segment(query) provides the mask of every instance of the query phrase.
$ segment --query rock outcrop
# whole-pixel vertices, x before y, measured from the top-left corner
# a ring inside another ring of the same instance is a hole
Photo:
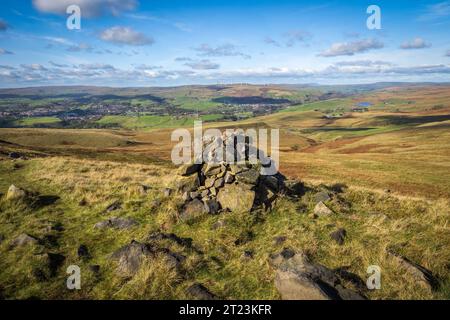
[[[322,265],[310,261],[304,253],[298,252],[288,249],[284,249],[281,253],[271,256],[270,261],[271,265],[276,268],[275,285],[283,300],[359,300],[366,299],[363,295],[353,290],[348,289],[343,286],[339,278],[334,271]]]

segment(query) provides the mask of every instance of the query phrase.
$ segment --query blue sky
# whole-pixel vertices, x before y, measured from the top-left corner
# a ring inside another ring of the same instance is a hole
[[[253,83],[309,83],[332,84],[365,83],[383,81],[450,81],[450,1],[344,1],[240,0],[179,1],[175,0],[20,0],[0,2],[0,87],[56,85],[159,86],[248,82]],[[73,3],[81,8],[81,30],[67,30],[65,9]],[[381,8],[381,30],[369,30],[366,25],[367,15],[366,10],[373,3]]]

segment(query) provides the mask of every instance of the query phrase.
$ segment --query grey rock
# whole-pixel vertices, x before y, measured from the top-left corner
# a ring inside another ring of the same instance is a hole
[[[11,185],[8,190],[6,196],[6,200],[11,201],[24,201],[28,199],[29,194],[26,190],[19,188],[14,185]]]
[[[24,233],[20,235],[16,238],[10,243],[10,247],[21,247],[32,244],[38,244],[39,242],[40,241],[36,238],[30,235]]]
[[[224,178],[220,178],[216,180],[214,184],[215,189],[216,188],[220,188],[223,187],[225,183],[225,179]]]
[[[126,218],[114,217],[95,224],[94,228],[99,229],[109,228],[122,229],[128,229],[134,227],[138,225],[137,221],[131,218]]]
[[[328,193],[324,191],[323,191],[316,193],[314,196],[315,202],[316,204],[320,202],[326,202],[330,200],[331,199]]]
[[[210,163],[206,165],[206,166],[203,170],[203,174],[204,172],[205,176],[210,177],[218,174],[225,169],[223,165],[219,164]]]
[[[311,262],[305,254],[291,251],[287,252],[285,249],[282,253],[271,256],[270,263],[276,268],[275,285],[283,300],[356,300],[365,299],[365,297],[357,292],[345,288],[333,271],[322,265]]]
[[[187,288],[186,293],[192,298],[196,300],[218,300],[217,296],[210,292],[206,287],[201,284],[197,283],[194,284]]]
[[[232,184],[228,184],[220,190],[218,194],[217,199],[223,209],[228,209],[232,211],[250,212],[253,206],[255,199],[256,195],[254,191],[247,188],[241,185]]]
[[[437,278],[433,275],[431,271],[413,262],[407,258],[402,256],[399,254],[391,250],[386,251],[390,257],[395,261],[410,275],[423,287],[431,291],[437,289],[439,286],[439,282]]]
[[[9,158],[14,159],[18,159],[22,157],[22,154],[21,154],[17,152],[12,152],[10,153],[9,154]]]
[[[339,229],[331,233],[330,236],[332,239],[336,241],[339,245],[343,245],[346,235],[347,234],[345,229],[341,228],[339,228]]]
[[[117,270],[120,274],[128,276],[132,276],[138,272],[143,262],[146,258],[150,258],[154,257],[154,253],[153,248],[145,244],[142,244],[138,242],[133,240],[131,243],[125,246],[114,252],[111,258],[118,262]]]
[[[234,175],[229,172],[228,171],[225,175],[225,176],[224,180],[226,184],[230,184],[234,182],[235,178],[234,179]]]
[[[178,174],[184,176],[188,176],[193,174],[197,172],[201,169],[201,164],[184,164],[186,165],[182,165],[178,170]]]
[[[249,260],[253,259],[254,256],[254,252],[250,250],[245,250],[242,255],[241,258],[244,260]]]
[[[182,198],[184,201],[188,201],[191,200],[191,196],[189,195],[192,193],[186,192],[184,194],[183,192]]]
[[[212,229],[215,230],[222,228],[226,226],[226,221],[224,220],[220,220],[216,222],[212,225]]]
[[[172,194],[173,190],[169,188],[164,188],[163,193],[164,197],[170,197]]]
[[[110,205],[106,208],[106,212],[110,212],[120,210],[122,207],[122,205],[120,201],[116,201]]]
[[[198,218],[206,214],[205,206],[204,205],[201,201],[197,199],[193,199],[193,200],[185,204],[181,214],[180,215],[180,219],[184,222],[189,222]]]
[[[254,169],[250,169],[250,170],[239,173],[236,176],[237,181],[241,183],[253,185],[256,185],[260,176],[260,174],[258,170]]]
[[[280,245],[286,241],[287,239],[287,237],[285,236],[278,236],[274,238],[274,244],[276,245]]]
[[[328,216],[334,213],[333,212],[333,211],[328,208],[323,202],[319,202],[315,207],[313,213],[319,217],[324,216]]]
[[[288,194],[294,196],[300,196],[304,193],[305,187],[304,189],[304,185],[302,182],[295,180],[288,180],[283,183]]]
[[[190,198],[193,199],[198,198],[200,195],[200,193],[198,192],[190,192]]]
[[[216,200],[212,199],[210,200],[206,200],[204,204],[205,210],[208,214],[214,214],[218,213],[220,209],[220,205]]]

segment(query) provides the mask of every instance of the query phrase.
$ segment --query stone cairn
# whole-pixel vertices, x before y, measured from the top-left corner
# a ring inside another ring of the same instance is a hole
[[[253,149],[257,155],[257,161],[249,161],[249,155],[254,147],[249,138],[235,132],[231,134],[227,132],[220,138],[203,139],[203,146],[209,149],[207,159],[200,164],[189,164],[181,166],[178,170],[180,178],[176,187],[177,191],[181,193],[185,202],[179,216],[184,222],[205,214],[215,214],[225,211],[248,212],[259,209],[269,210],[274,200],[280,195],[297,196],[302,194],[304,188],[302,182],[288,180],[278,172],[272,175],[262,175],[261,172],[272,164],[270,158],[266,158],[262,151]],[[222,155],[229,151],[226,147],[229,143],[233,144],[234,155],[227,159],[235,159],[230,163],[225,162],[209,161],[217,154],[218,148],[222,148]],[[245,141],[239,144],[238,141]]]

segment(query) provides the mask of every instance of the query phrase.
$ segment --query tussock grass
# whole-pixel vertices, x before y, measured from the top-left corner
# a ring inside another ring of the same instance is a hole
[[[310,215],[315,205],[314,194],[327,186],[314,186],[299,200],[278,198],[272,212],[232,213],[204,217],[189,225],[179,222],[177,212],[182,201],[180,195],[175,194],[167,198],[162,195],[161,189],[175,182],[172,170],[163,166],[77,159],[66,157],[48,157],[25,161],[22,168],[14,169],[9,160],[0,162],[0,191],[5,192],[11,183],[44,195],[57,195],[61,198],[52,205],[35,208],[23,204],[0,202],[0,234],[6,238],[0,245],[0,288],[5,298],[81,299],[187,299],[185,289],[195,282],[200,282],[220,297],[230,299],[276,299],[281,298],[273,284],[274,272],[268,262],[269,255],[287,247],[306,252],[313,260],[330,268],[346,267],[348,271],[358,275],[365,281],[368,265],[379,265],[382,270],[382,289],[365,293],[372,299],[449,299],[450,278],[448,264],[450,253],[449,203],[446,199],[424,201],[397,197],[393,195],[346,188],[340,193],[335,193],[327,204],[336,214],[314,220]],[[150,233],[159,230],[174,233],[181,237],[192,238],[194,245],[202,254],[169,241],[160,244],[186,256],[181,273],[169,268],[162,258],[151,259],[131,280],[115,274],[115,263],[109,259],[113,252],[133,240],[144,241]],[[386,249],[390,249],[429,269],[440,279],[441,287],[432,293],[414,281],[411,276],[386,254]],[[42,282],[36,280],[32,271],[43,263],[36,257],[45,252],[64,254],[66,259],[55,277]],[[112,216],[129,217],[138,220],[139,226],[127,230],[93,229],[94,224]],[[66,267],[72,264],[79,265],[82,271],[82,290],[73,292],[65,289]],[[11,249],[8,244],[21,233],[27,233],[43,240],[41,244]],[[348,235],[343,246],[338,246],[330,237],[330,233],[339,228],[345,228]],[[85,261],[77,256],[77,247],[85,243],[93,259]],[[122,202],[122,209],[106,213],[106,207],[116,201]],[[100,265],[99,275],[89,270],[91,265]],[[274,238],[280,236],[287,237],[285,242],[276,244]],[[253,258],[247,259],[243,257],[244,250],[252,252]],[[213,228],[218,221],[225,221],[222,228]],[[56,225],[62,226],[63,230],[51,229]],[[82,198],[87,203],[80,207]],[[146,192],[141,185],[149,186]]]

